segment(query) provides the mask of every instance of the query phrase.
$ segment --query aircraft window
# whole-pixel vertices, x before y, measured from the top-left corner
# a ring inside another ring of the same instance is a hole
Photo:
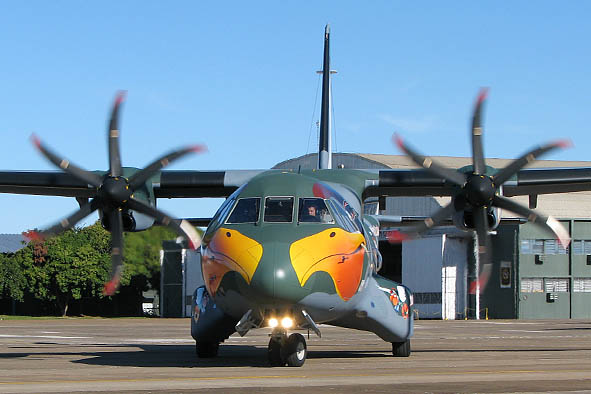
[[[324,200],[320,198],[300,198],[299,201],[298,222],[303,222],[334,223],[332,216],[329,211]]]
[[[265,203],[264,222],[292,222],[293,216],[293,211],[294,197],[268,197],[265,199]]]
[[[224,221],[228,214],[236,199],[233,197],[229,197],[229,198],[225,200],[221,207],[218,210],[212,219],[212,224],[216,224],[221,223]]]
[[[260,198],[240,198],[237,203],[226,223],[232,224],[241,223],[254,223],[258,222],[260,206]]]
[[[350,214],[342,207],[342,205],[337,202],[331,200],[327,200],[329,205],[330,205],[332,210],[335,214],[335,219],[338,225],[344,229],[349,232],[355,232],[360,231],[350,218]]]

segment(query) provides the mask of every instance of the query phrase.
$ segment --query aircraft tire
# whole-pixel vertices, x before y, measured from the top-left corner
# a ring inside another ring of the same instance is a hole
[[[269,342],[267,356],[268,354],[268,359],[270,366],[274,367],[279,366],[284,366],[286,361],[282,358],[281,351],[282,346],[281,345],[281,341],[274,338],[271,338]]]
[[[219,342],[196,342],[196,353],[199,358],[212,358],[217,356],[219,348]]]
[[[392,348],[393,356],[396,357],[409,357],[411,353],[411,348],[410,339],[408,339],[404,342],[392,342]]]
[[[293,367],[300,367],[304,365],[307,355],[307,348],[305,338],[300,333],[295,333],[290,335],[281,350],[283,354],[283,357],[286,361],[288,366]]]

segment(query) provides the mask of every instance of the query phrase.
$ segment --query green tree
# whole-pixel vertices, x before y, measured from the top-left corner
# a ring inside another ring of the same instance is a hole
[[[21,301],[26,291],[38,299],[53,302],[63,316],[67,315],[70,302],[84,297],[101,298],[104,285],[108,280],[111,268],[110,255],[111,234],[102,228],[100,221],[91,226],[69,230],[57,236],[40,243],[33,241],[12,256],[0,258],[0,295],[6,294]],[[141,314],[142,292],[150,288],[159,289],[160,281],[160,251],[163,240],[176,238],[176,234],[165,227],[155,226],[147,230],[135,233],[126,233],[124,237],[124,263],[119,300],[133,307],[126,310]]]
[[[0,254],[0,298],[7,297],[20,301],[23,301],[24,293],[27,286],[27,281],[22,269],[13,255],[8,255]]]
[[[40,244],[36,242],[30,242],[27,247],[16,253],[15,257],[22,268],[28,283],[28,291],[39,299],[55,302],[62,316],[66,316],[71,299],[79,299],[83,296],[99,297],[108,278],[110,267],[109,247],[110,243],[110,235],[98,223],[85,228],[69,230]]]

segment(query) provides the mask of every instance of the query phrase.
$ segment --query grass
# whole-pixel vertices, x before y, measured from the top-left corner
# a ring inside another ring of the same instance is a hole
[[[0,320],[43,320],[58,319],[62,319],[61,317],[53,316],[38,316],[40,317],[34,316],[22,316],[4,315],[0,315]]]

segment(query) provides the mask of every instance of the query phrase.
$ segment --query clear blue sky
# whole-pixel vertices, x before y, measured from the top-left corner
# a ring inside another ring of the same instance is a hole
[[[308,137],[319,112],[313,117],[321,58],[324,24],[331,23],[333,68],[338,70],[333,86],[337,149],[344,152],[398,154],[389,141],[394,130],[426,154],[462,156],[469,155],[468,126],[472,104],[481,85],[491,87],[485,115],[485,154],[489,157],[514,158],[537,143],[571,137],[576,147],[546,158],[566,160],[591,160],[588,114],[591,103],[590,2],[429,2],[420,6],[400,1],[271,1],[265,2],[29,1],[0,3],[1,153],[0,170],[53,170],[28,141],[32,132],[73,162],[87,169],[107,169],[106,123],[113,96],[118,89],[129,90],[121,118],[123,165],[142,167],[160,154],[185,144],[206,143],[210,152],[174,163],[171,169],[266,169],[281,161],[316,150],[315,129],[309,146]],[[17,233],[29,228],[45,226],[78,208],[74,199],[49,197],[0,195],[0,233]],[[159,206],[177,216],[210,216],[220,201],[194,200],[160,201]]]

